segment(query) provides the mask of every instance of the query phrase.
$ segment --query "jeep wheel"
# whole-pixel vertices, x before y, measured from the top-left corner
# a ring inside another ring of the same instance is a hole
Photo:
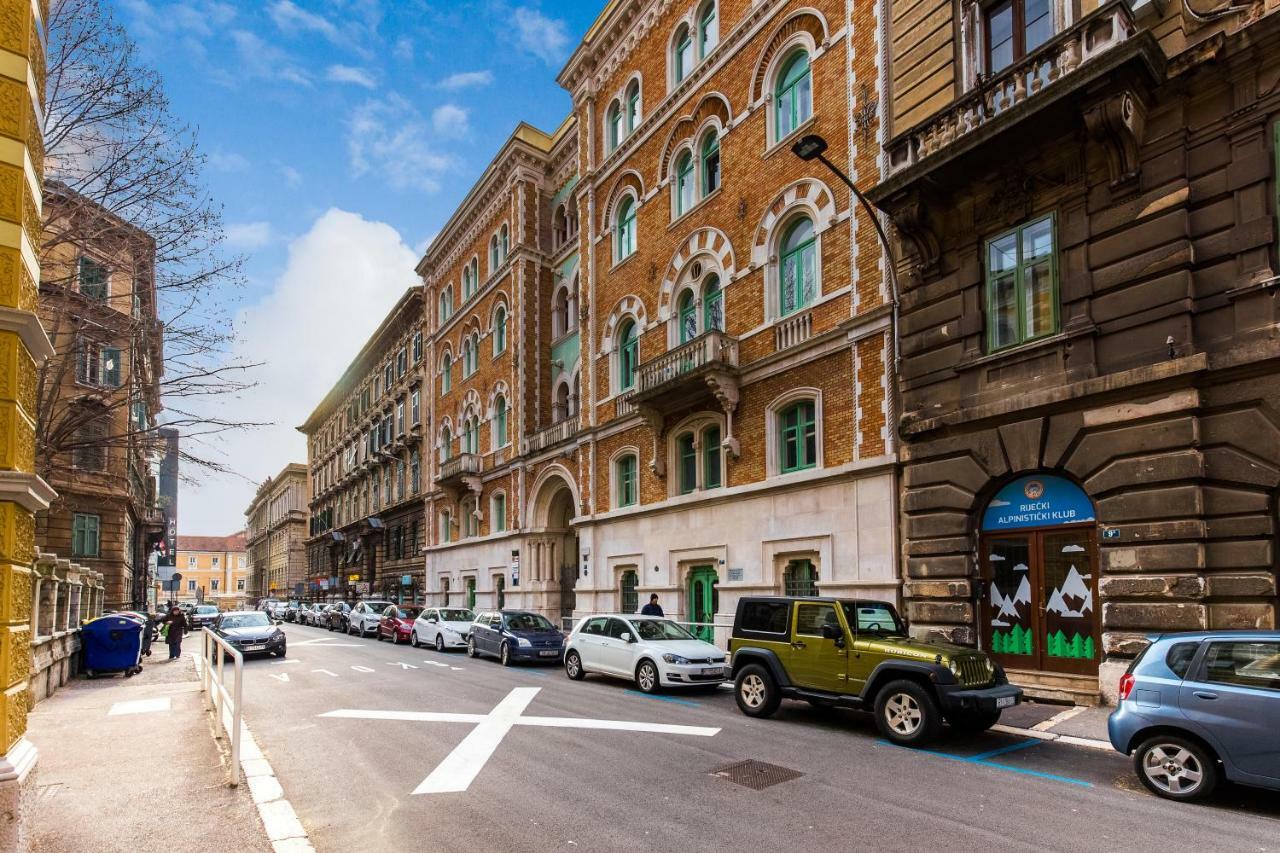
[[[957,711],[947,715],[947,721],[953,729],[960,733],[969,734],[977,734],[988,730],[998,722],[1001,715],[1001,710],[979,710]]]
[[[882,735],[893,743],[902,746],[918,746],[926,744],[937,736],[942,720],[936,703],[928,690],[916,682],[907,680],[897,680],[885,685],[875,697],[875,717],[877,726]]]
[[[778,709],[781,701],[781,694],[775,681],[766,668],[758,664],[748,664],[741,669],[735,680],[735,697],[740,711],[748,716],[762,718],[770,716]]]

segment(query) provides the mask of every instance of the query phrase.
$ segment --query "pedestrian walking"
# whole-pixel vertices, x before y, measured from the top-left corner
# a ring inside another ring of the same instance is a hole
[[[181,609],[175,606],[169,612],[161,621],[167,624],[167,633],[166,637],[169,650],[169,661],[179,658],[181,654],[181,647],[184,634],[188,626],[187,618]]]
[[[650,595],[649,603],[644,606],[641,610],[641,615],[654,616],[662,617],[666,615],[658,602],[659,596],[655,593]]]

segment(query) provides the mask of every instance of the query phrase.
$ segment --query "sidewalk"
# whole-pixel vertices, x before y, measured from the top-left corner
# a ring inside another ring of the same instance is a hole
[[[1000,722],[993,730],[1048,740],[1055,740],[1067,744],[1111,751],[1107,733],[1107,718],[1114,708],[1060,705],[1044,703],[1026,702],[1003,712]]]
[[[176,847],[204,852],[273,850],[245,783],[234,789],[226,786],[228,756],[221,752],[212,734],[211,718],[203,706],[193,658],[189,654],[178,661],[166,662],[164,645],[157,645],[151,658],[145,658],[143,672],[129,680],[119,676],[75,680],[31,711],[27,736],[39,749],[34,838],[37,853],[85,850],[173,851]]]

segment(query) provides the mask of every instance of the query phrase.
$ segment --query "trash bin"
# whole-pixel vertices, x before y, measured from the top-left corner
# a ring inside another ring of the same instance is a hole
[[[82,669],[88,677],[92,678],[101,673],[122,672],[129,677],[141,671],[141,658],[143,634],[146,629],[145,622],[133,614],[111,614],[100,617],[85,624],[81,630],[82,658]]]

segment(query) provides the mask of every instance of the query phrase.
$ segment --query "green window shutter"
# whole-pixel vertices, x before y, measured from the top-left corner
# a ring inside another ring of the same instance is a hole
[[[812,113],[812,94],[809,56],[805,51],[800,51],[787,61],[778,77],[778,82],[775,90],[776,118],[776,133],[778,139],[783,139],[811,117]]]
[[[718,276],[713,275],[708,277],[703,287],[703,327],[704,331],[725,329],[723,292],[720,287],[720,282]]]
[[[704,468],[703,479],[704,489],[718,488],[722,485],[721,456],[721,435],[719,426],[712,426],[703,431],[702,441],[704,458]]]
[[[102,384],[109,387],[121,387],[121,364],[122,352],[119,348],[109,347],[104,347],[102,351]]]
[[[702,171],[702,192],[704,196],[708,195],[718,189],[720,182],[720,153],[718,137],[713,129],[707,135],[704,141],[701,153]]]
[[[506,530],[506,506],[505,495],[500,494],[494,497],[494,518],[493,520],[495,532],[501,532]]]
[[[780,416],[781,424],[780,434],[781,442],[781,471],[785,473],[811,468],[816,465],[816,431],[815,408],[813,401],[805,401],[796,404],[783,411]]]
[[[693,492],[697,487],[697,457],[693,433],[687,433],[680,436],[677,440],[677,459],[679,479],[679,490],[681,494],[687,494]]]
[[[687,290],[682,295],[679,303],[678,312],[680,335],[680,343],[686,343],[698,335],[697,324],[697,308],[691,291]]]
[[[622,507],[634,505],[637,501],[637,458],[633,455],[628,455],[621,458],[617,464],[618,486],[618,504]]]
[[[677,164],[676,191],[677,199],[677,216],[681,215],[691,209],[694,203],[694,168],[692,154],[684,153]]]
[[[1060,323],[1060,305],[1056,218],[1050,214],[987,241],[985,283],[988,351],[995,351],[1057,333]]]
[[[88,298],[104,302],[108,297],[108,272],[106,267],[87,257],[81,256],[78,261],[78,276],[80,293]]]

